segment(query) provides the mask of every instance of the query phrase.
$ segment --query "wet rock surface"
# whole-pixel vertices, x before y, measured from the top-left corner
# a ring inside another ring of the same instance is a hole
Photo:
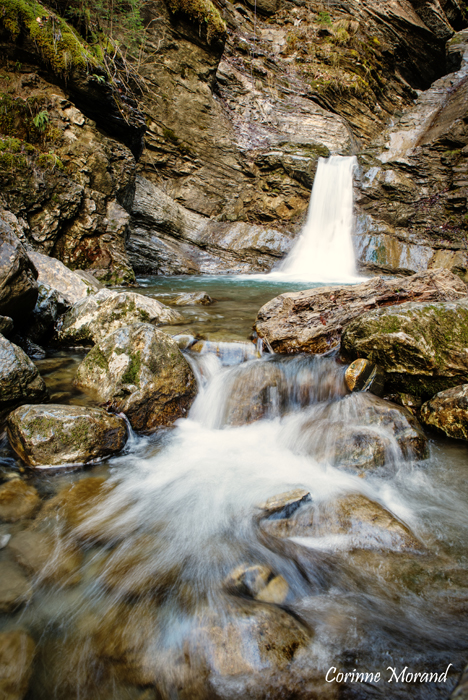
[[[74,382],[77,387],[94,394],[98,401],[111,405],[115,411],[125,413],[135,430],[149,432],[162,425],[167,425],[186,413],[196,393],[196,382],[193,372],[173,339],[150,325],[137,323],[120,329],[107,336],[93,348],[78,368]]]
[[[6,700],[23,700],[27,692],[32,669],[35,647],[34,641],[25,631],[20,629],[8,632],[4,632],[0,634],[0,667],[2,671],[0,679],[0,692]]]
[[[201,291],[200,292],[186,293],[181,294],[176,297],[173,302],[176,306],[199,305],[211,305],[214,301],[207,292]]]
[[[4,416],[6,412],[23,403],[30,402],[39,402],[47,398],[48,393],[44,382],[35,366],[21,348],[10,342],[0,335],[0,416]]]
[[[421,422],[428,427],[442,432],[449,437],[466,440],[468,439],[468,384],[464,384],[438,393],[421,406],[420,413]]]
[[[347,387],[351,392],[358,391],[369,391],[374,394],[380,396],[383,394],[385,383],[385,373],[379,367],[364,359],[357,359],[347,369],[345,373],[345,379]]]
[[[408,302],[397,306],[369,311],[351,322],[345,330],[342,340],[342,353],[348,357],[365,357],[382,367],[387,375],[386,387],[388,391],[400,391],[427,398],[436,392],[468,381],[468,359],[466,353],[468,341],[468,300],[462,299],[452,302],[418,303]]]
[[[77,584],[81,578],[80,569],[83,559],[82,553],[70,543],[57,536],[30,529],[14,535],[9,542],[8,550],[28,575],[34,575],[38,581],[69,586]]]
[[[108,413],[102,409],[76,406],[48,405],[25,405],[9,414],[7,424],[7,431],[11,446],[22,460],[29,466],[34,467],[73,464],[84,464],[95,461],[119,452],[124,447],[127,437],[127,428],[123,418]]]
[[[132,292],[114,292],[104,289],[97,293],[78,302],[65,316],[56,334],[57,342],[64,345],[73,345],[78,344],[89,345],[98,342],[119,328],[140,322],[158,324],[179,323],[182,319],[179,313],[154,299]]]
[[[17,321],[22,322],[34,307],[38,296],[37,271],[23,246],[8,223],[3,219],[0,208],[0,314],[12,318]]]
[[[0,485],[0,519],[9,522],[14,522],[32,517],[36,514],[41,505],[41,500],[36,489],[19,478],[15,478]]]
[[[444,270],[438,270],[395,280],[377,277],[361,284],[349,287],[335,286],[282,294],[266,304],[259,310],[255,326],[258,335],[269,343],[275,352],[290,353],[304,352],[323,353],[338,346],[344,329],[355,319],[371,309],[401,304],[408,301],[423,302],[437,302],[461,299],[467,295],[468,288],[455,274]],[[377,360],[369,356],[370,360],[378,364]],[[380,366],[386,370],[387,363]]]
[[[26,325],[25,332],[29,340],[35,343],[48,343],[61,316],[70,308],[70,304],[64,296],[54,288],[39,281],[38,288],[39,292],[37,301],[33,311]]]

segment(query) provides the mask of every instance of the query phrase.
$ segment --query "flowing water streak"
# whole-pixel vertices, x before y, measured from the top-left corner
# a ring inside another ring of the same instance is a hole
[[[278,271],[272,273],[274,277],[286,277],[315,281],[356,281],[356,274],[355,256],[352,239],[353,219],[353,171],[357,164],[356,156],[332,156],[327,159],[320,158],[318,164],[312,191],[307,220],[300,237]]]

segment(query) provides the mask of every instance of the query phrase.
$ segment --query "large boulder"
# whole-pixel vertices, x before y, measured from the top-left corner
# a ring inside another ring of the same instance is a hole
[[[23,351],[17,346],[0,335],[0,415],[22,403],[29,402],[39,402],[47,398],[48,393],[45,384],[36,367]]]
[[[37,302],[26,327],[24,332],[29,340],[35,343],[43,343],[48,341],[52,335],[59,318],[70,308],[70,305],[63,295],[50,285],[39,282],[38,288],[39,292]]]
[[[449,437],[460,439],[468,440],[468,384],[464,384],[438,393],[428,401],[422,405],[420,412],[421,421],[428,427],[442,432]]]
[[[131,292],[123,292],[119,293],[103,289],[96,294],[80,301],[66,314],[56,336],[57,342],[67,345],[74,345],[78,344],[93,345],[118,328],[140,322],[150,323],[155,325],[180,323],[183,319],[177,311],[170,309],[160,302],[150,297]]]
[[[343,331],[351,321],[372,309],[397,305],[410,301],[429,302],[451,301],[459,299],[467,295],[468,289],[464,282],[454,274],[446,270],[436,270],[398,279],[385,279],[377,277],[358,285],[321,287],[309,290],[282,294],[266,304],[259,310],[255,326],[258,335],[267,341],[275,352],[290,353],[304,352],[315,353],[323,353],[338,345]]]
[[[0,696],[5,700],[22,700],[25,696],[28,689],[29,680],[32,672],[32,665],[35,649],[35,644],[29,635],[23,630],[18,629],[10,632],[4,632],[0,634],[0,667],[1,671],[0,680]]]
[[[107,336],[94,347],[79,366],[75,378],[75,385],[82,390],[93,393],[98,400],[112,406],[115,410],[126,414],[133,428],[139,431],[149,432],[161,425],[167,425],[185,414],[191,404],[196,392],[196,382],[194,374],[175,341],[166,334],[147,323],[137,323],[122,328]]]
[[[38,272],[38,282],[49,286],[54,289],[65,298],[69,305],[73,305],[80,300],[98,291],[102,288],[102,284],[97,281],[91,273],[79,270],[74,272],[56,258],[50,257],[38,252],[32,251],[28,253]]]
[[[23,321],[34,307],[38,296],[37,271],[23,246],[8,224],[0,216],[0,314],[10,317],[19,322]]]
[[[342,353],[351,359],[363,357],[381,366],[387,374],[386,386],[388,391],[400,391],[427,398],[439,391],[468,382],[468,298],[457,301],[442,301],[435,303],[419,303],[409,302],[397,306],[370,311],[353,321],[345,330],[342,341]]]
[[[119,452],[125,444],[127,437],[127,427],[123,418],[108,413],[102,409],[77,406],[49,405],[23,405],[8,415],[7,431],[11,446],[26,464],[33,467],[73,464],[86,464]]]

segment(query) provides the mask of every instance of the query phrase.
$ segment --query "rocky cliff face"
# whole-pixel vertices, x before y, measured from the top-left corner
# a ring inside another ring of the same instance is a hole
[[[173,14],[161,1],[147,7],[148,40],[142,69],[150,89],[143,100],[149,122],[129,245],[131,260],[137,270],[166,273],[240,269],[269,270],[279,255],[283,255],[303,222],[319,155],[355,153],[375,140],[390,117],[412,104],[417,93],[446,72],[445,43],[463,22],[461,9],[456,2],[357,2],[353,0],[337,3],[265,0],[256,4],[221,2],[218,6],[226,25],[226,40],[206,41],[184,14]],[[268,241],[255,261],[258,229],[239,226],[239,222],[263,227]],[[174,212],[172,229],[151,214],[154,209]],[[187,211],[199,216],[195,226],[180,226],[180,212]],[[215,263],[206,245],[207,237],[218,250]],[[246,236],[252,238],[252,244],[245,245]]]
[[[356,246],[362,265],[365,270],[405,274],[438,267],[446,267],[468,279],[468,250],[466,240],[468,229],[467,207],[468,183],[468,30],[464,30],[454,36],[447,44],[447,64],[456,70],[433,83],[383,136],[360,158],[363,166],[358,189],[358,223],[356,235]]]
[[[361,153],[362,177],[359,192],[358,254],[366,269],[407,272],[441,264],[463,272],[463,171],[463,111],[465,89],[462,72],[441,79],[447,71],[461,68],[460,38],[453,39],[447,59],[444,45],[465,22],[458,0],[327,1],[261,0],[254,2],[153,0],[144,6],[146,29],[138,66],[146,86],[139,105],[146,116],[146,125],[131,96],[119,96],[93,58],[88,68],[74,67],[67,78],[48,61],[23,24],[13,36],[5,17],[0,24],[0,85],[2,105],[14,113],[20,100],[47,114],[48,122],[31,151],[24,133],[17,144],[15,125],[2,122],[1,163],[2,204],[20,219],[22,240],[75,268],[89,268],[106,283],[132,283],[133,272],[174,273],[267,271],[287,253],[304,220],[318,158],[332,154]],[[399,134],[403,131],[416,131],[410,163]],[[400,121],[382,139],[382,131],[391,119]],[[448,244],[434,240],[441,227]],[[431,91],[415,97],[438,79]],[[137,179],[135,160],[141,155]],[[146,128],[145,146],[142,151],[142,135]]]

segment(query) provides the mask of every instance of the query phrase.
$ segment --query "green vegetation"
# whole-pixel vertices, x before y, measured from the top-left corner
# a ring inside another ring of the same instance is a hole
[[[206,41],[210,44],[214,41],[219,41],[224,39],[226,34],[226,26],[218,10],[210,0],[168,0],[168,4],[170,11],[174,14],[179,13],[185,15],[191,20],[198,23],[199,27],[206,29]]]
[[[4,138],[0,137],[0,170],[4,173],[8,173],[12,174],[16,171],[25,171],[29,172],[36,168],[43,170],[56,170],[63,171],[64,165],[58,156],[52,152],[46,153],[42,153],[30,144],[17,138],[6,137]]]
[[[129,384],[133,385],[138,384],[141,367],[141,358],[140,351],[138,351],[130,356],[130,361],[121,379],[122,383]]]

